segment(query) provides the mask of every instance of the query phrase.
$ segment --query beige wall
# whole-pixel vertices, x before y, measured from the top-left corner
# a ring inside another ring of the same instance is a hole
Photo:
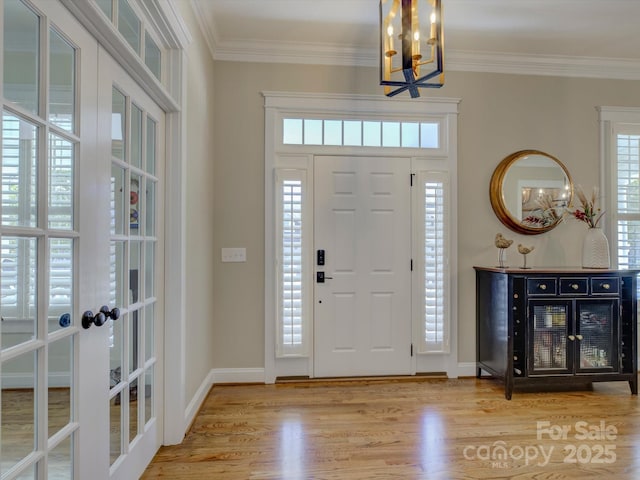
[[[186,358],[185,399],[189,402],[213,367],[213,340],[218,334],[212,317],[217,293],[213,290],[214,278],[214,260],[215,252],[212,248],[212,241],[216,228],[213,215],[215,174],[214,161],[213,113],[214,109],[214,65],[193,13],[187,2],[177,2],[185,22],[193,37],[193,41],[186,51],[187,56],[186,73],[187,78],[185,108],[187,121],[186,152],[186,285],[185,301],[186,305],[186,328],[185,332]],[[168,317],[167,322],[174,321]]]
[[[599,134],[596,105],[640,106],[640,90],[635,82],[456,72],[448,72],[445,86],[437,90],[422,90],[422,96],[459,97],[459,158],[458,271],[453,273],[458,286],[459,362],[475,362],[475,279],[473,265],[497,265],[498,251],[493,244],[494,235],[500,231],[508,238],[535,248],[528,258],[528,265],[579,265],[584,225],[570,219],[551,232],[540,236],[522,236],[509,231],[496,219],[489,202],[488,187],[492,171],[503,158],[514,151],[531,148],[545,151],[564,162],[576,183],[583,184],[588,192],[599,180]],[[260,367],[264,365],[264,244],[264,117],[262,91],[277,91],[382,94],[377,69],[215,62],[215,90],[214,149],[216,162],[213,184],[215,229],[212,242],[206,246],[214,250],[213,292],[217,295],[211,317],[216,333],[210,338],[214,368]],[[245,264],[221,264],[219,258],[221,247],[246,247],[248,259]],[[522,259],[514,246],[506,252],[509,265],[521,265]]]

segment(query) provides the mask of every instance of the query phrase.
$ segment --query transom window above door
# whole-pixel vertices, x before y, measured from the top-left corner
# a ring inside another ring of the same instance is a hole
[[[299,118],[284,118],[283,123],[283,145],[315,145],[411,148],[434,149],[439,147],[439,122],[419,122],[384,120],[323,119]]]

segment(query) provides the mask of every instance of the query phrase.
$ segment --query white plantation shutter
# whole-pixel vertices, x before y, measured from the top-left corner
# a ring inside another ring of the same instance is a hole
[[[277,283],[278,301],[277,356],[303,356],[308,354],[309,332],[309,285],[308,250],[307,246],[310,240],[309,218],[306,213],[307,207],[306,197],[307,191],[305,170],[282,169],[276,171],[276,231],[278,232],[276,249],[277,255]]]
[[[2,266],[1,271],[2,299],[2,319],[7,320],[33,320],[36,312],[36,286],[35,275],[33,270],[37,260],[36,239],[32,237],[26,238],[3,236],[2,241]]]
[[[2,217],[4,225],[15,226],[36,223],[36,164],[33,160],[37,147],[34,138],[35,127],[25,122],[21,125],[19,118],[5,111],[2,120]],[[0,280],[2,299],[2,317],[6,320],[31,320],[35,314],[35,297],[36,293],[35,276],[31,271],[36,259],[36,243],[34,238],[26,238],[3,236],[1,243]]]
[[[2,185],[2,216],[4,225],[19,226],[36,221],[36,153],[35,128],[25,121],[5,111],[2,124]],[[0,280],[2,299],[2,317],[6,320],[34,320],[36,306],[36,275],[34,269],[37,262],[37,240],[33,237],[3,236],[1,243],[1,257]],[[72,206],[73,150],[72,143],[54,134],[49,134],[48,209],[48,226],[54,229],[73,230]],[[50,238],[49,243],[49,320],[57,320],[62,313],[69,313],[72,292],[73,244],[72,240]]]
[[[424,214],[423,235],[424,247],[421,261],[424,298],[423,307],[423,323],[421,331],[422,341],[419,349],[419,353],[448,352],[449,348],[449,294],[447,286],[449,281],[448,260],[449,251],[448,238],[448,229],[450,221],[448,199],[449,187],[447,174],[440,172],[421,172],[419,176],[422,190]]]
[[[617,171],[615,177],[617,192],[616,199],[617,221],[615,227],[617,231],[617,253],[618,267],[623,269],[640,268],[640,125],[635,125],[636,133],[629,133],[629,129],[633,130],[632,126],[625,126],[626,133],[617,133],[616,138]]]

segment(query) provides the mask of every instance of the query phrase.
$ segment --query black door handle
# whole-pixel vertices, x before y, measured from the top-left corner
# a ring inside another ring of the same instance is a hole
[[[316,279],[317,283],[325,283],[325,279],[333,279],[333,277],[331,277],[325,276],[325,273],[321,271],[320,271],[316,273]]]
[[[82,327],[86,329],[90,328],[92,324],[99,327],[105,324],[108,319],[117,320],[120,316],[120,312],[119,308],[115,307],[109,311],[109,306],[103,305],[100,309],[98,313],[94,315],[92,311],[85,311],[82,316]]]
[[[82,316],[81,322],[84,329],[89,329],[93,323],[98,327],[103,325],[106,321],[106,317],[104,313],[98,312],[95,316],[92,311],[85,311]]]
[[[113,320],[117,320],[120,316],[120,312],[119,308],[115,307],[109,311],[109,307],[107,305],[103,305],[100,309],[100,312],[104,314],[107,318],[111,318]]]

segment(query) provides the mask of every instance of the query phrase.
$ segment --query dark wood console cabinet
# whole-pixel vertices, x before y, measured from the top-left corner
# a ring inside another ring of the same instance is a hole
[[[505,382],[505,397],[509,400],[515,387],[531,387],[542,390],[555,386],[585,386],[597,381],[628,381],[632,394],[637,394],[637,278],[639,271],[571,268],[539,268],[533,269],[474,267],[476,271],[476,313],[477,377],[481,378],[482,370]]]

